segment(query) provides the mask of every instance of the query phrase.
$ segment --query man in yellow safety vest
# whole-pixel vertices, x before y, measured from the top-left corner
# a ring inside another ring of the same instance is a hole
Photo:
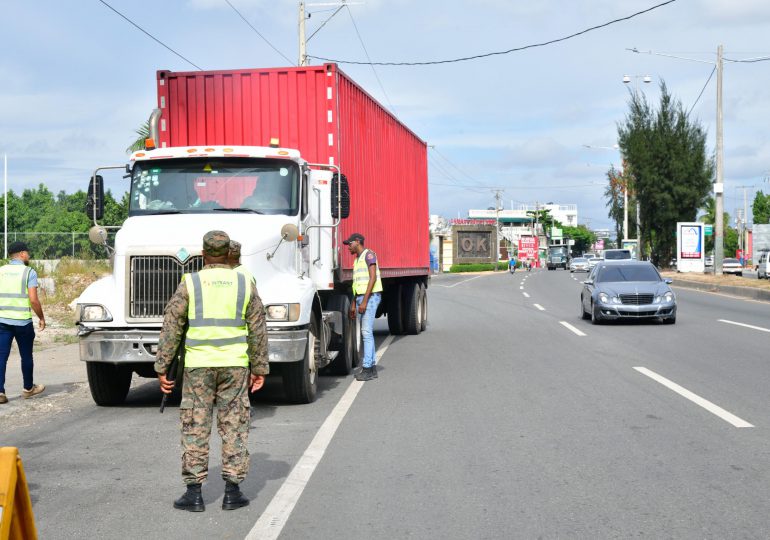
[[[355,319],[356,311],[361,318],[361,331],[364,350],[364,355],[361,372],[355,375],[358,381],[367,381],[377,377],[377,373],[375,361],[375,350],[373,334],[373,325],[377,310],[381,300],[381,294],[383,289],[377,257],[372,250],[364,247],[364,236],[358,233],[354,233],[342,243],[348,246],[350,253],[356,256],[353,268],[353,281],[352,288],[355,302],[350,307],[350,318]]]
[[[218,430],[222,440],[222,476],[226,483],[222,509],[231,510],[250,504],[239,488],[249,469],[248,437],[250,424],[249,390],[254,392],[260,389],[269,370],[264,307],[258,295],[255,283],[227,265],[231,240],[224,231],[209,231],[203,238],[204,267],[200,272],[185,274],[176,291],[166,306],[155,365],[162,391],[167,394],[173,390],[175,380],[169,380],[166,374],[182,339],[186,325],[184,378],[180,411],[182,435],[182,476],[188,490],[173,503],[176,509],[198,512],[205,510],[200,488],[208,473],[209,438],[213,422],[213,409],[216,404]]]
[[[29,398],[46,390],[44,384],[33,384],[33,344],[35,336],[34,326],[32,322],[32,310],[39,317],[39,331],[45,330],[46,323],[37,291],[38,284],[36,271],[29,267],[30,254],[27,244],[18,241],[10,244],[8,250],[10,259],[9,264],[0,267],[0,405],[8,402],[5,390],[5,374],[12,343],[15,338],[19,350],[23,379],[22,397]]]

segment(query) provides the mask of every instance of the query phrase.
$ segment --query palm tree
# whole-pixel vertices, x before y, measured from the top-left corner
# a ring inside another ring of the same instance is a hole
[[[148,119],[144,124],[142,124],[139,128],[135,130],[137,136],[136,140],[125,150],[129,154],[139,150],[143,150],[145,147],[145,140],[150,137],[150,123]]]

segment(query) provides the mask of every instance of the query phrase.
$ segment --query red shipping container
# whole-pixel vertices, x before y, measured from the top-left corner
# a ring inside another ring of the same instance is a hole
[[[252,146],[269,146],[271,138],[278,138],[281,147],[297,149],[308,162],[337,165],[348,179],[351,192],[351,212],[340,228],[340,241],[356,231],[364,234],[368,246],[377,253],[383,277],[427,275],[429,270],[429,230],[426,144],[341,71],[336,64],[287,68],[183,72],[158,71],[158,106],[161,110],[159,146],[243,145]],[[345,250],[340,255],[349,280],[352,257]]]

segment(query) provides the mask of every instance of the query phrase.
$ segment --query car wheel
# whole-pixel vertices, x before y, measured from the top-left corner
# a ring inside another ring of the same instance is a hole
[[[584,306],[583,297],[581,296],[580,302],[581,310],[580,308],[581,315],[581,319],[586,320],[590,319],[590,315],[586,313]]]
[[[590,316],[592,324],[597,325],[601,323],[601,316],[599,312],[597,311],[592,302],[591,308],[591,312]]]
[[[736,275],[740,277],[742,277],[742,272],[737,272]]]

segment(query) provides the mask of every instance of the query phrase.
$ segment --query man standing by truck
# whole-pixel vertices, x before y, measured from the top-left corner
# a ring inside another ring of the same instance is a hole
[[[367,381],[377,377],[375,358],[375,347],[373,335],[373,325],[377,309],[381,301],[381,293],[383,289],[377,257],[373,251],[364,247],[364,236],[358,233],[354,233],[342,243],[348,246],[350,253],[356,256],[353,268],[353,279],[352,288],[355,302],[350,306],[350,319],[356,318],[356,310],[361,318],[361,331],[364,350],[364,355],[361,372],[356,375],[356,379],[360,381]]]
[[[185,353],[184,379],[180,412],[182,436],[182,476],[188,490],[174,502],[174,508],[196,512],[205,510],[200,488],[208,473],[209,438],[213,421],[213,409],[216,404],[218,430],[222,439],[222,476],[226,483],[222,509],[231,510],[248,505],[249,501],[240,491],[239,484],[246,476],[249,464],[248,435],[250,424],[249,388],[252,392],[260,390],[269,371],[264,309],[254,284],[227,264],[231,241],[224,231],[209,231],[203,238],[204,267],[200,272],[185,275],[166,306],[155,365],[162,391],[168,395],[175,385],[166,375],[182,339]],[[183,337],[184,325],[188,326],[187,334]]]

